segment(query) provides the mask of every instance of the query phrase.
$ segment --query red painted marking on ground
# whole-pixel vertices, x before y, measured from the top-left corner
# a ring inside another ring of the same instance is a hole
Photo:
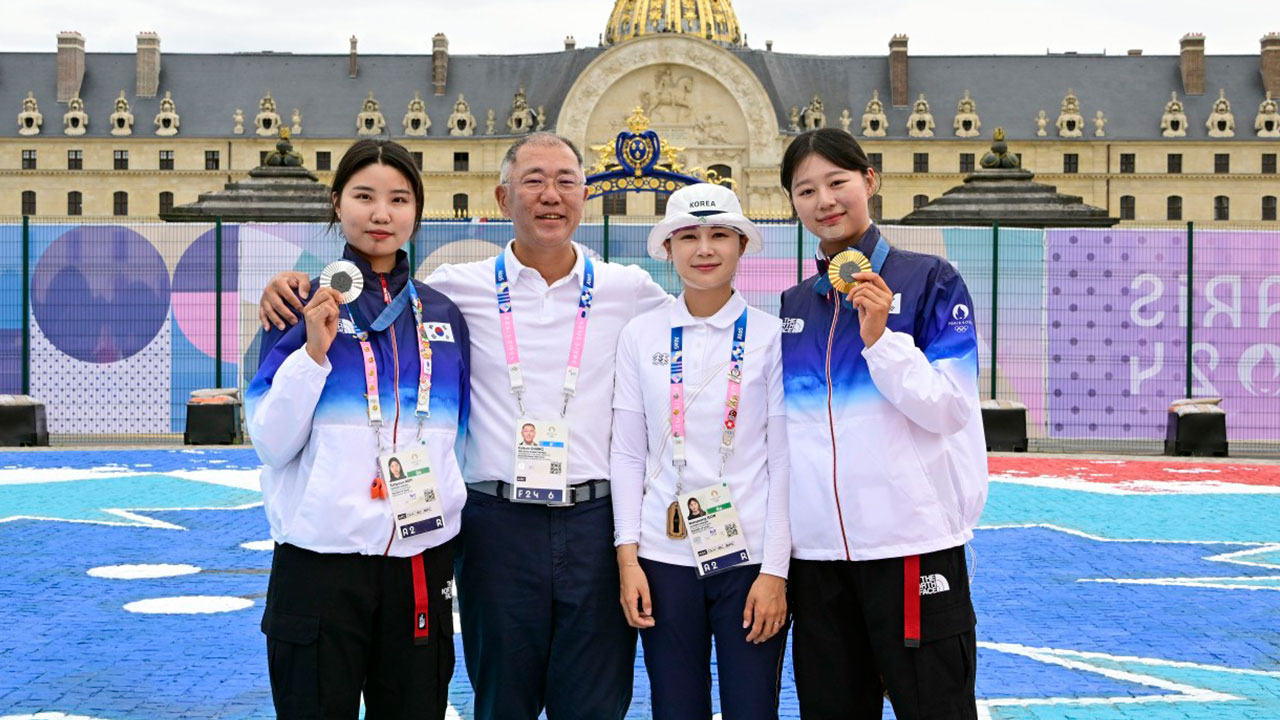
[[[994,456],[989,458],[989,467],[991,474],[1057,477],[1106,484],[1119,484],[1137,481],[1193,483],[1198,482],[1211,482],[1263,486],[1280,486],[1280,465],[1236,463],[1201,463],[1190,461],[1160,460],[1110,460],[1036,457],[1032,456]]]

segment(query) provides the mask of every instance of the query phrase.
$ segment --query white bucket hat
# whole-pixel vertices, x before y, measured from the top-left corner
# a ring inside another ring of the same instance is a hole
[[[712,226],[729,228],[747,237],[745,253],[757,253],[763,249],[763,239],[755,225],[743,215],[739,200],[731,190],[718,184],[700,183],[682,187],[669,196],[665,216],[649,233],[647,247],[650,256],[659,260],[667,260],[667,254],[662,244],[679,230],[690,227]]]

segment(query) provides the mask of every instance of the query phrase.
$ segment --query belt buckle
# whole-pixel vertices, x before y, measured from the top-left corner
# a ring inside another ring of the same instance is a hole
[[[546,507],[572,507],[576,505],[577,501],[573,499],[575,496],[575,488],[579,486],[570,485],[566,487],[566,501],[558,503],[546,503]]]

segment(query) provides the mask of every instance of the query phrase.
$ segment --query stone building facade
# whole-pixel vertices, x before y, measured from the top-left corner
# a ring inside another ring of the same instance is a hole
[[[274,145],[280,126],[289,127],[307,165],[327,182],[343,151],[357,138],[387,134],[421,158],[428,217],[491,213],[501,156],[516,135],[543,128],[579,142],[591,167],[598,153],[590,148],[610,144],[636,106],[642,106],[654,130],[680,152],[681,162],[732,178],[748,212],[761,218],[789,215],[787,200],[778,183],[780,156],[793,135],[812,126],[844,127],[856,136],[885,174],[873,213],[891,221],[957,185],[987,149],[993,129],[1003,126],[1010,146],[1037,178],[1131,223],[1189,220],[1248,225],[1276,221],[1280,143],[1280,33],[1264,36],[1258,55],[1206,56],[1204,36],[1186,35],[1176,55],[910,56],[907,36],[893,36],[882,55],[828,56],[789,54],[748,46],[729,0],[615,0],[596,47],[580,47],[567,37],[562,51],[527,55],[451,55],[447,37],[437,34],[422,55],[361,55],[353,37],[347,55],[296,55],[288,53],[164,54],[155,33],[139,34],[136,53],[89,53],[80,33],[59,33],[55,53],[0,53],[0,111],[12,112],[9,129],[0,131],[0,215],[155,217],[165,204],[185,204],[233,179],[242,179]],[[663,202],[649,193],[589,202],[588,214],[653,215]]]

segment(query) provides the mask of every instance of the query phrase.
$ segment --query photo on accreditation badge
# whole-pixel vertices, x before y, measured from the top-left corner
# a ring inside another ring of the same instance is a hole
[[[540,461],[551,460],[566,447],[567,440],[566,425],[550,422],[531,420],[520,422],[517,427],[517,435],[515,440],[518,460]]]
[[[423,504],[432,502],[436,499],[432,488],[418,487],[409,481],[414,477],[430,473],[430,460],[425,447],[405,448],[398,453],[381,456],[379,460],[383,477],[392,493],[398,496],[407,495],[406,500]]]

